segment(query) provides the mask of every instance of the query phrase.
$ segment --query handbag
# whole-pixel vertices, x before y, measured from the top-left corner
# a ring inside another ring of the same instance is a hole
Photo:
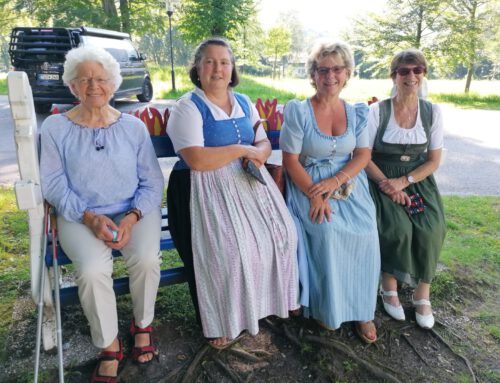
[[[274,181],[282,195],[285,196],[285,181],[283,169],[282,165],[271,164],[266,162],[264,165]],[[254,132],[254,136],[256,136],[257,128],[258,130],[259,125],[267,121],[264,119],[260,119],[262,120],[257,121],[253,127]]]

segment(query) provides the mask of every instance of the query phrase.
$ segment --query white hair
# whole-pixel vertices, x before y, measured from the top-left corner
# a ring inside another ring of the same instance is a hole
[[[113,92],[114,92],[118,89],[122,82],[122,77],[120,74],[120,66],[116,59],[107,51],[99,47],[83,46],[71,49],[66,55],[66,59],[64,65],[64,72],[62,78],[65,85],[70,86],[71,82],[77,78],[78,74],[78,66],[85,62],[95,62],[101,65],[109,77],[114,87]]]

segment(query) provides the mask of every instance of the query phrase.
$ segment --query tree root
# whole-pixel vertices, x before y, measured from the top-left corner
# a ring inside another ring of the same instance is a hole
[[[468,369],[472,377],[472,381],[476,383],[478,382],[477,378],[472,368],[472,366],[469,360],[464,356],[460,354],[453,350],[452,346],[438,333],[433,329],[430,329],[430,332],[447,347],[450,351],[464,362]]]
[[[262,358],[260,358],[240,348],[229,348],[227,351],[250,362],[256,363],[259,362],[263,362]]]
[[[421,353],[420,353],[407,335],[403,333],[401,333],[401,335],[419,358],[428,366],[428,363]]]
[[[293,335],[285,324],[283,324],[283,330],[285,335],[290,341],[296,345],[296,346],[301,347],[301,344],[297,337],[296,337]]]
[[[306,335],[303,339],[313,342],[318,343],[325,346],[330,347],[354,360],[356,362],[361,365],[371,373],[375,376],[386,381],[396,383],[402,383],[401,381],[392,375],[383,371],[382,369],[374,365],[366,360],[361,358],[357,356],[351,348],[345,344],[341,342],[330,339],[329,340],[321,338],[316,336]]]
[[[380,368],[365,360],[357,356],[351,348],[343,343],[332,339],[326,339],[316,336],[306,335],[301,339],[314,343],[318,343],[325,346],[330,347],[354,360],[375,376],[386,381],[394,383],[403,383],[391,374],[385,372]],[[265,322],[267,323],[272,330],[280,334],[284,334],[292,343],[301,347],[301,343],[288,329],[284,324],[283,326],[283,330],[279,329],[273,322],[266,318]]]
[[[257,349],[253,350],[248,350],[252,353],[256,355],[261,355],[265,357],[269,357],[269,358],[273,356],[273,354],[265,350],[260,349]]]
[[[210,354],[213,351],[211,347],[207,344],[205,344],[197,353],[194,357],[182,379],[181,383],[187,383],[191,382],[195,380],[193,376],[198,366],[206,354]]]
[[[214,354],[212,358],[219,367],[221,367],[227,375],[229,375],[232,380],[238,383],[244,383],[244,381],[239,375],[223,362],[219,356],[220,355]]]

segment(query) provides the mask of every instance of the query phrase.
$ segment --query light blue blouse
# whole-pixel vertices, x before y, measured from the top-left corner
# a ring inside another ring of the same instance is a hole
[[[303,166],[307,166],[310,160],[319,160],[335,158],[348,160],[354,148],[361,148],[368,147],[369,138],[366,124],[368,108],[366,104],[360,103],[355,104],[354,106],[346,103],[345,108],[347,119],[347,129],[342,135],[336,136],[330,136],[323,133],[317,125],[310,99],[302,101],[294,100],[288,102],[284,110],[284,125],[280,137],[280,147],[283,151],[294,154],[299,154],[299,160]]]
[[[148,132],[142,121],[128,114],[121,114],[118,120],[105,128],[86,128],[71,121],[63,114],[49,116],[43,123],[41,129],[41,158],[40,162],[42,191],[45,199],[54,206],[59,214],[69,221],[80,223],[85,209],[100,214],[111,215],[121,213],[133,208],[139,208],[143,214],[147,214],[160,206],[164,188],[164,179]]]

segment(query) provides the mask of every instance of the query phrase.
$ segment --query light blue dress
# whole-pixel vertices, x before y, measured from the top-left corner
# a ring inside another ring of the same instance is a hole
[[[300,300],[305,309],[304,313],[322,322],[332,328],[337,328],[345,321],[368,321],[374,318],[377,291],[380,269],[380,254],[374,203],[370,195],[366,173],[362,170],[354,179],[355,187],[347,200],[330,199],[333,215],[330,223],[325,220],[322,224],[313,223],[309,217],[310,204],[308,197],[299,190],[287,176],[287,204],[297,226],[299,237],[298,255],[301,290]],[[317,125],[310,99],[301,102],[296,100],[287,103],[284,112],[284,122],[280,138],[281,149],[286,152],[299,155],[299,161],[311,177],[314,183],[333,176],[347,164],[354,149],[368,147],[368,133],[366,126],[368,107],[364,104],[352,105],[345,103],[347,126],[345,133],[339,136],[328,136],[321,132]]]

